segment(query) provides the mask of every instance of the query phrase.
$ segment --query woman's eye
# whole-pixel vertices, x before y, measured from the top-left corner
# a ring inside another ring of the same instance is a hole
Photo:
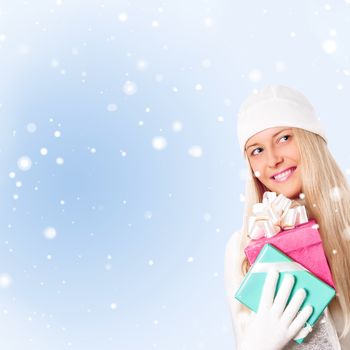
[[[279,139],[281,140],[279,141],[283,142],[287,141],[290,137],[290,135],[285,135]]]
[[[259,154],[262,150],[263,149],[259,147],[259,148],[254,149],[251,153],[251,155],[255,155]]]

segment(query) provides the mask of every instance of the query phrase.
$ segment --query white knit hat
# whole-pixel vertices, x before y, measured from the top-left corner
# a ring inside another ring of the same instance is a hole
[[[327,141],[321,124],[317,117],[313,107],[306,97],[298,91],[286,86],[276,85],[272,85],[264,88],[259,91],[248,96],[242,104],[238,114],[237,131],[240,148],[243,152],[246,142],[254,135],[263,130],[274,127],[294,127],[304,129],[316,133],[322,137]]]

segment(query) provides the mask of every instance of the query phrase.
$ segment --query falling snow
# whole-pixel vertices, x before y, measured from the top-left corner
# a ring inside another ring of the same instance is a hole
[[[123,91],[125,94],[130,96],[136,94],[137,90],[137,84],[131,81],[126,81],[123,86]]]
[[[12,279],[10,275],[6,273],[1,273],[0,276],[0,288],[8,288],[10,287],[12,283]]]
[[[160,136],[159,136],[152,138],[152,144],[153,148],[160,151],[160,150],[164,150],[167,146],[167,141],[164,137]]]
[[[328,126],[329,140],[349,179],[350,168],[342,140],[346,139],[350,66],[344,10],[349,9],[350,1],[321,3],[314,8],[305,8],[296,2],[290,4],[289,15],[276,32],[271,24],[281,20],[282,10],[257,4],[254,12],[245,2],[238,7],[228,2],[207,2],[147,3],[140,1],[79,3],[62,0],[41,3],[24,0],[21,4],[5,0],[0,6],[0,67],[1,71],[0,102],[1,121],[0,153],[2,168],[0,203],[1,260],[0,283],[1,298],[0,314],[1,346],[15,350],[99,348],[109,350],[127,346],[131,349],[230,349],[233,339],[230,321],[222,307],[225,297],[223,258],[226,244],[233,230],[240,230],[245,201],[244,185],[252,176],[238,146],[235,120],[240,102],[244,96],[275,80],[288,82],[303,77],[322,121]],[[329,194],[336,214],[343,194],[340,188],[334,187]],[[333,112],[328,114],[320,103],[326,95]],[[171,336],[172,323],[183,325],[175,336]],[[318,94],[320,76],[324,77],[326,90]],[[209,299],[212,306],[204,317],[198,310],[204,310]],[[350,241],[350,227],[343,229],[343,237]],[[341,251],[330,247],[335,260]],[[226,21],[229,13],[235,13],[235,21]],[[254,177],[261,177],[260,171],[254,171]]]
[[[332,39],[326,39],[322,44],[323,51],[327,54],[334,54],[337,48],[337,46],[336,42]]]
[[[182,122],[177,120],[178,121],[174,121],[172,125],[172,130],[177,133],[181,131],[182,131],[183,127],[183,123]]]
[[[53,227],[46,227],[43,232],[44,237],[50,240],[55,238],[57,234],[56,229]]]
[[[340,201],[342,197],[342,193],[340,188],[338,187],[333,187],[330,191],[330,196],[331,200],[336,202]]]
[[[31,123],[27,124],[27,131],[30,133],[35,133],[37,129],[37,127],[35,123]]]
[[[32,160],[27,156],[23,156],[18,159],[17,164],[18,168],[22,171],[27,171],[31,169],[32,165]]]
[[[192,157],[194,158],[198,158],[202,157],[203,153],[202,147],[197,145],[193,145],[195,146],[191,146],[188,150],[188,154]]]

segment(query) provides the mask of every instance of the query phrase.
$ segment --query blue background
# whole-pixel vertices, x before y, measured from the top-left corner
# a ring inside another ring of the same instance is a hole
[[[330,147],[345,173],[350,174],[348,145],[350,73],[350,1],[229,1],[225,0],[163,1],[13,1],[7,0],[0,3],[0,345],[5,350],[78,349],[177,349],[235,349],[223,278],[224,249],[229,236],[241,226],[245,172],[236,137],[235,120],[239,105],[247,94],[268,84],[282,83],[299,89],[310,99],[326,128]],[[17,162],[23,156],[29,157],[33,164],[28,171],[22,171]],[[45,237],[47,226],[57,230],[53,238]],[[129,80],[136,89],[132,95],[124,88]],[[47,148],[47,156],[40,153],[42,148]],[[63,158],[64,164],[57,164],[57,158]]]

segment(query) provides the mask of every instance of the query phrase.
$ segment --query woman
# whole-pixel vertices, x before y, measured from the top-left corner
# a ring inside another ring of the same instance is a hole
[[[242,105],[239,113],[237,128],[240,146],[246,160],[250,174],[247,180],[245,199],[245,210],[242,230],[232,235],[226,247],[225,266],[225,280],[234,327],[237,350],[321,349],[350,349],[350,192],[347,181],[327,148],[326,137],[310,103],[300,92],[285,86],[269,86],[249,96]],[[292,275],[283,279],[280,289],[274,298],[276,283],[279,276],[277,271],[268,272],[257,314],[253,313],[233,297],[249,268],[249,264],[244,254],[244,249],[250,241],[247,235],[247,219],[252,213],[253,204],[261,202],[264,191],[280,193],[305,205],[309,218],[313,218],[318,222],[324,248],[336,287],[338,293],[302,344],[296,344],[293,340],[313,311],[311,307],[300,308],[306,294],[302,289],[297,292],[286,307],[287,301],[294,283]]]

